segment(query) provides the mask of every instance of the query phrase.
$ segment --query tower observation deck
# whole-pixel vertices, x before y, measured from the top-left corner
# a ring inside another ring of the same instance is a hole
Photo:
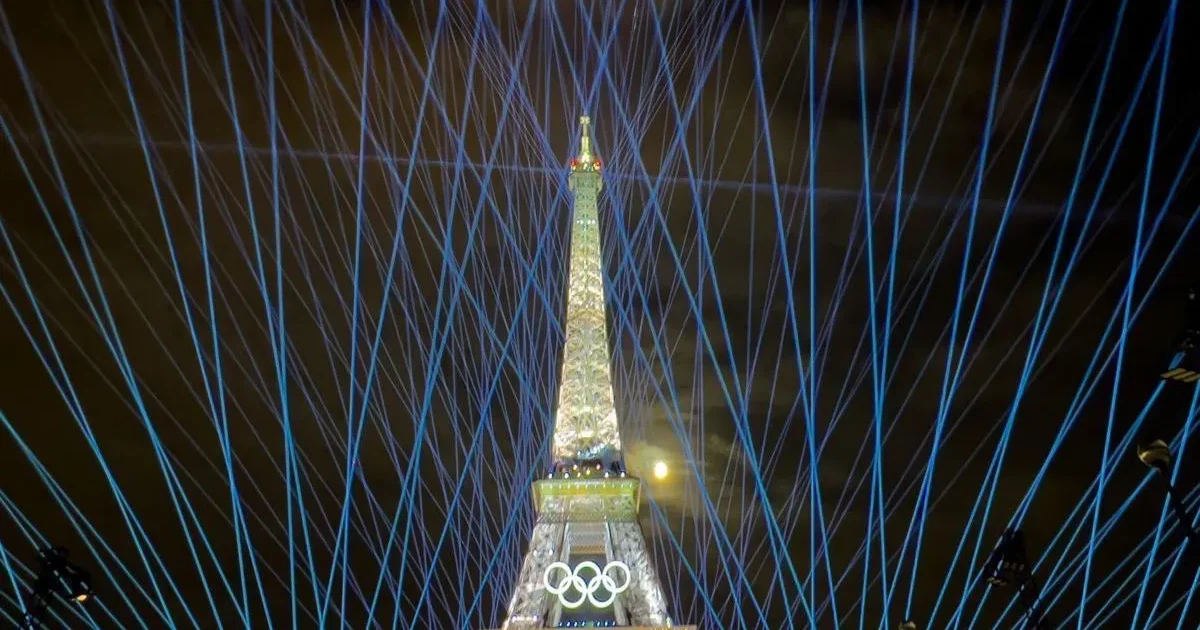
[[[669,618],[663,591],[651,561],[637,519],[642,481],[625,473],[612,386],[605,310],[606,296],[602,273],[598,201],[603,185],[601,161],[593,151],[589,117],[580,117],[579,153],[570,163],[569,187],[575,200],[571,231],[563,355],[553,437],[553,465],[546,478],[536,481],[533,488],[537,519],[507,611],[504,630],[565,627],[600,627],[634,629],[680,628]]]

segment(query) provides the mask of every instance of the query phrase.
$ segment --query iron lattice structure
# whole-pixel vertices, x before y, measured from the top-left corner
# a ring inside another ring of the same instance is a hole
[[[554,433],[554,457],[556,461],[595,458],[607,452],[620,452],[621,446],[610,372],[611,357],[608,347],[598,208],[599,193],[604,188],[600,172],[601,163],[591,149],[589,117],[583,116],[580,121],[582,127],[579,156],[571,162],[570,188],[574,196],[574,215],[571,230],[563,357]]]
[[[620,455],[621,445],[612,387],[605,310],[606,295],[603,281],[598,207],[599,193],[602,189],[601,162],[591,149],[590,117],[582,116],[579,154],[571,163],[570,188],[574,196],[574,214],[571,232],[563,359],[554,433],[554,473],[534,484],[537,519],[507,613],[504,629],[578,626],[672,628],[662,587],[650,558],[637,518],[641,481],[625,475]]]

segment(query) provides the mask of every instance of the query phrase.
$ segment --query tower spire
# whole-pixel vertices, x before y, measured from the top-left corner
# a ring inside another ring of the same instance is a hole
[[[597,198],[603,186],[599,161],[592,148],[589,116],[580,117],[580,152],[570,163],[569,187],[575,199],[571,233],[562,371],[554,431],[553,455],[554,465],[547,478],[534,482],[534,499],[538,515],[504,622],[504,630],[564,627],[607,627],[627,630],[672,627],[665,599],[637,520],[641,481],[625,474],[611,381]]]
[[[579,121],[581,129],[580,148],[580,153],[577,160],[582,164],[590,164],[592,160],[590,129],[591,118],[585,114],[580,117]]]
[[[593,171],[599,171],[601,164],[597,156],[593,153],[591,133],[591,119],[587,114],[580,116],[579,121],[580,129],[579,154],[571,161],[571,169],[573,173]],[[578,210],[578,201],[575,208]]]

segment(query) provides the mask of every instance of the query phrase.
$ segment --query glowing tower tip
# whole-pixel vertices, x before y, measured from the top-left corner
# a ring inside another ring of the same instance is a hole
[[[600,160],[594,155],[592,147],[591,130],[591,118],[587,114],[579,116],[580,134],[580,147],[578,156],[572,161],[571,165],[572,171],[587,171],[598,170],[600,167]]]

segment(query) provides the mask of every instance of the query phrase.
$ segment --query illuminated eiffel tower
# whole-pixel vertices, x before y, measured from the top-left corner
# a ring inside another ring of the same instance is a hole
[[[563,360],[553,442],[554,467],[548,477],[533,483],[537,519],[503,626],[505,630],[563,627],[675,628],[669,617],[663,591],[653,567],[637,519],[642,481],[625,474],[612,388],[605,313],[605,288],[602,280],[598,196],[602,188],[601,162],[591,149],[590,118],[582,116],[579,154],[570,164],[569,185],[574,197]]]

